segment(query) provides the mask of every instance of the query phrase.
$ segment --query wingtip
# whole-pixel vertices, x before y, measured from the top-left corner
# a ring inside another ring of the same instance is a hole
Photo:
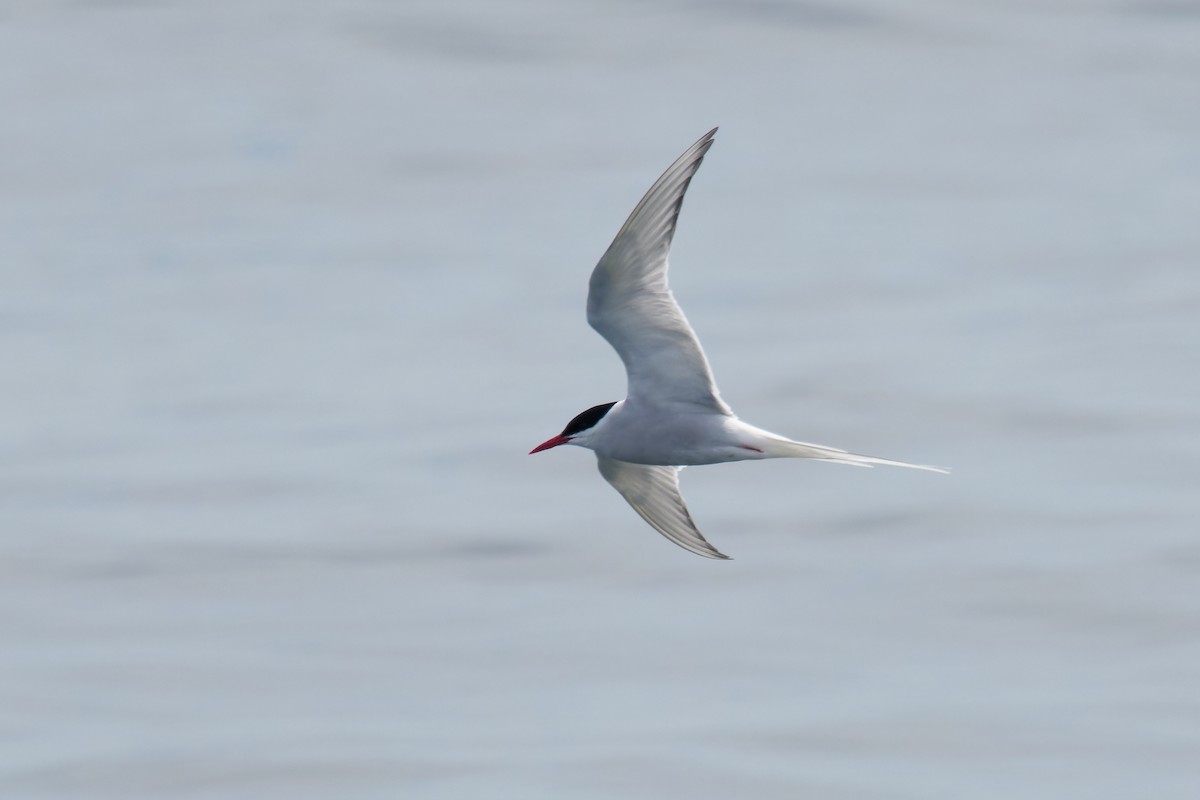
[[[703,157],[715,142],[715,136],[720,128],[713,127],[696,141],[690,148],[688,152],[700,151],[700,159],[702,160]]]
[[[696,531],[699,536],[699,541],[683,541],[667,535],[668,539],[678,546],[696,555],[713,560],[733,560],[731,557],[718,550],[706,539]],[[666,534],[663,530],[659,529],[659,532]]]
[[[731,557],[716,549],[714,546],[701,536],[702,543],[693,541],[694,547],[681,544],[680,542],[675,542],[691,552],[698,555],[715,560],[733,560]]]

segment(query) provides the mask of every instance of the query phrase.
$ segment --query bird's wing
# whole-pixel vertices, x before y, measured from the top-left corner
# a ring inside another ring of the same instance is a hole
[[[643,519],[672,542],[697,555],[717,559],[729,558],[711,545],[697,529],[679,491],[678,476],[681,467],[641,465],[598,456],[599,472],[626,500]]]
[[[628,380],[628,397],[659,404],[678,404],[725,414],[732,413],[720,397],[702,347],[667,285],[667,257],[684,196],[691,180],[713,142],[715,127],[676,160],[641,199],[595,268],[590,279],[587,313],[589,324],[611,344],[625,364]]]

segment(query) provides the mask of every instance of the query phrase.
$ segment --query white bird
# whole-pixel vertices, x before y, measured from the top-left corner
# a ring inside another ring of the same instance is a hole
[[[627,399],[595,406],[574,417],[559,434],[532,449],[531,454],[569,443],[595,451],[600,473],[651,526],[668,539],[695,554],[716,559],[728,559],[705,539],[696,527],[679,491],[678,473],[685,466],[782,457],[816,459],[868,467],[879,464],[945,472],[939,468],[858,455],[834,448],[791,440],[740,421],[720,396],[702,347],[667,285],[667,257],[685,192],[713,141],[716,127],[687,149],[656,181],[630,215],[591,274],[587,307],[588,323],[615,348],[627,371]]]

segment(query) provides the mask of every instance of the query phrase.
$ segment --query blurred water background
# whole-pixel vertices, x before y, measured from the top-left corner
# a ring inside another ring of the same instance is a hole
[[[1200,796],[1200,4],[1193,0],[605,2],[13,2],[0,7],[0,793],[7,798],[1192,798]],[[642,192],[685,147],[714,124],[723,128],[687,199],[672,259],[674,288],[706,346],[726,398],[746,420],[784,434],[871,454],[954,467],[952,476],[779,461],[687,470],[683,488],[701,528],[734,562],[700,560],[656,536],[597,475],[590,453],[572,448],[525,456],[580,409],[624,395],[620,362],[582,318],[588,272]]]

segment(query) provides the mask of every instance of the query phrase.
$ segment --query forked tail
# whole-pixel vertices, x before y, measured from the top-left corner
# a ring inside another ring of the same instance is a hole
[[[763,443],[764,454],[771,457],[805,458],[822,460],[862,467],[870,467],[881,465],[910,468],[946,474],[950,471],[941,467],[922,465],[850,453],[846,451],[821,445],[794,441],[781,437],[773,436]]]

